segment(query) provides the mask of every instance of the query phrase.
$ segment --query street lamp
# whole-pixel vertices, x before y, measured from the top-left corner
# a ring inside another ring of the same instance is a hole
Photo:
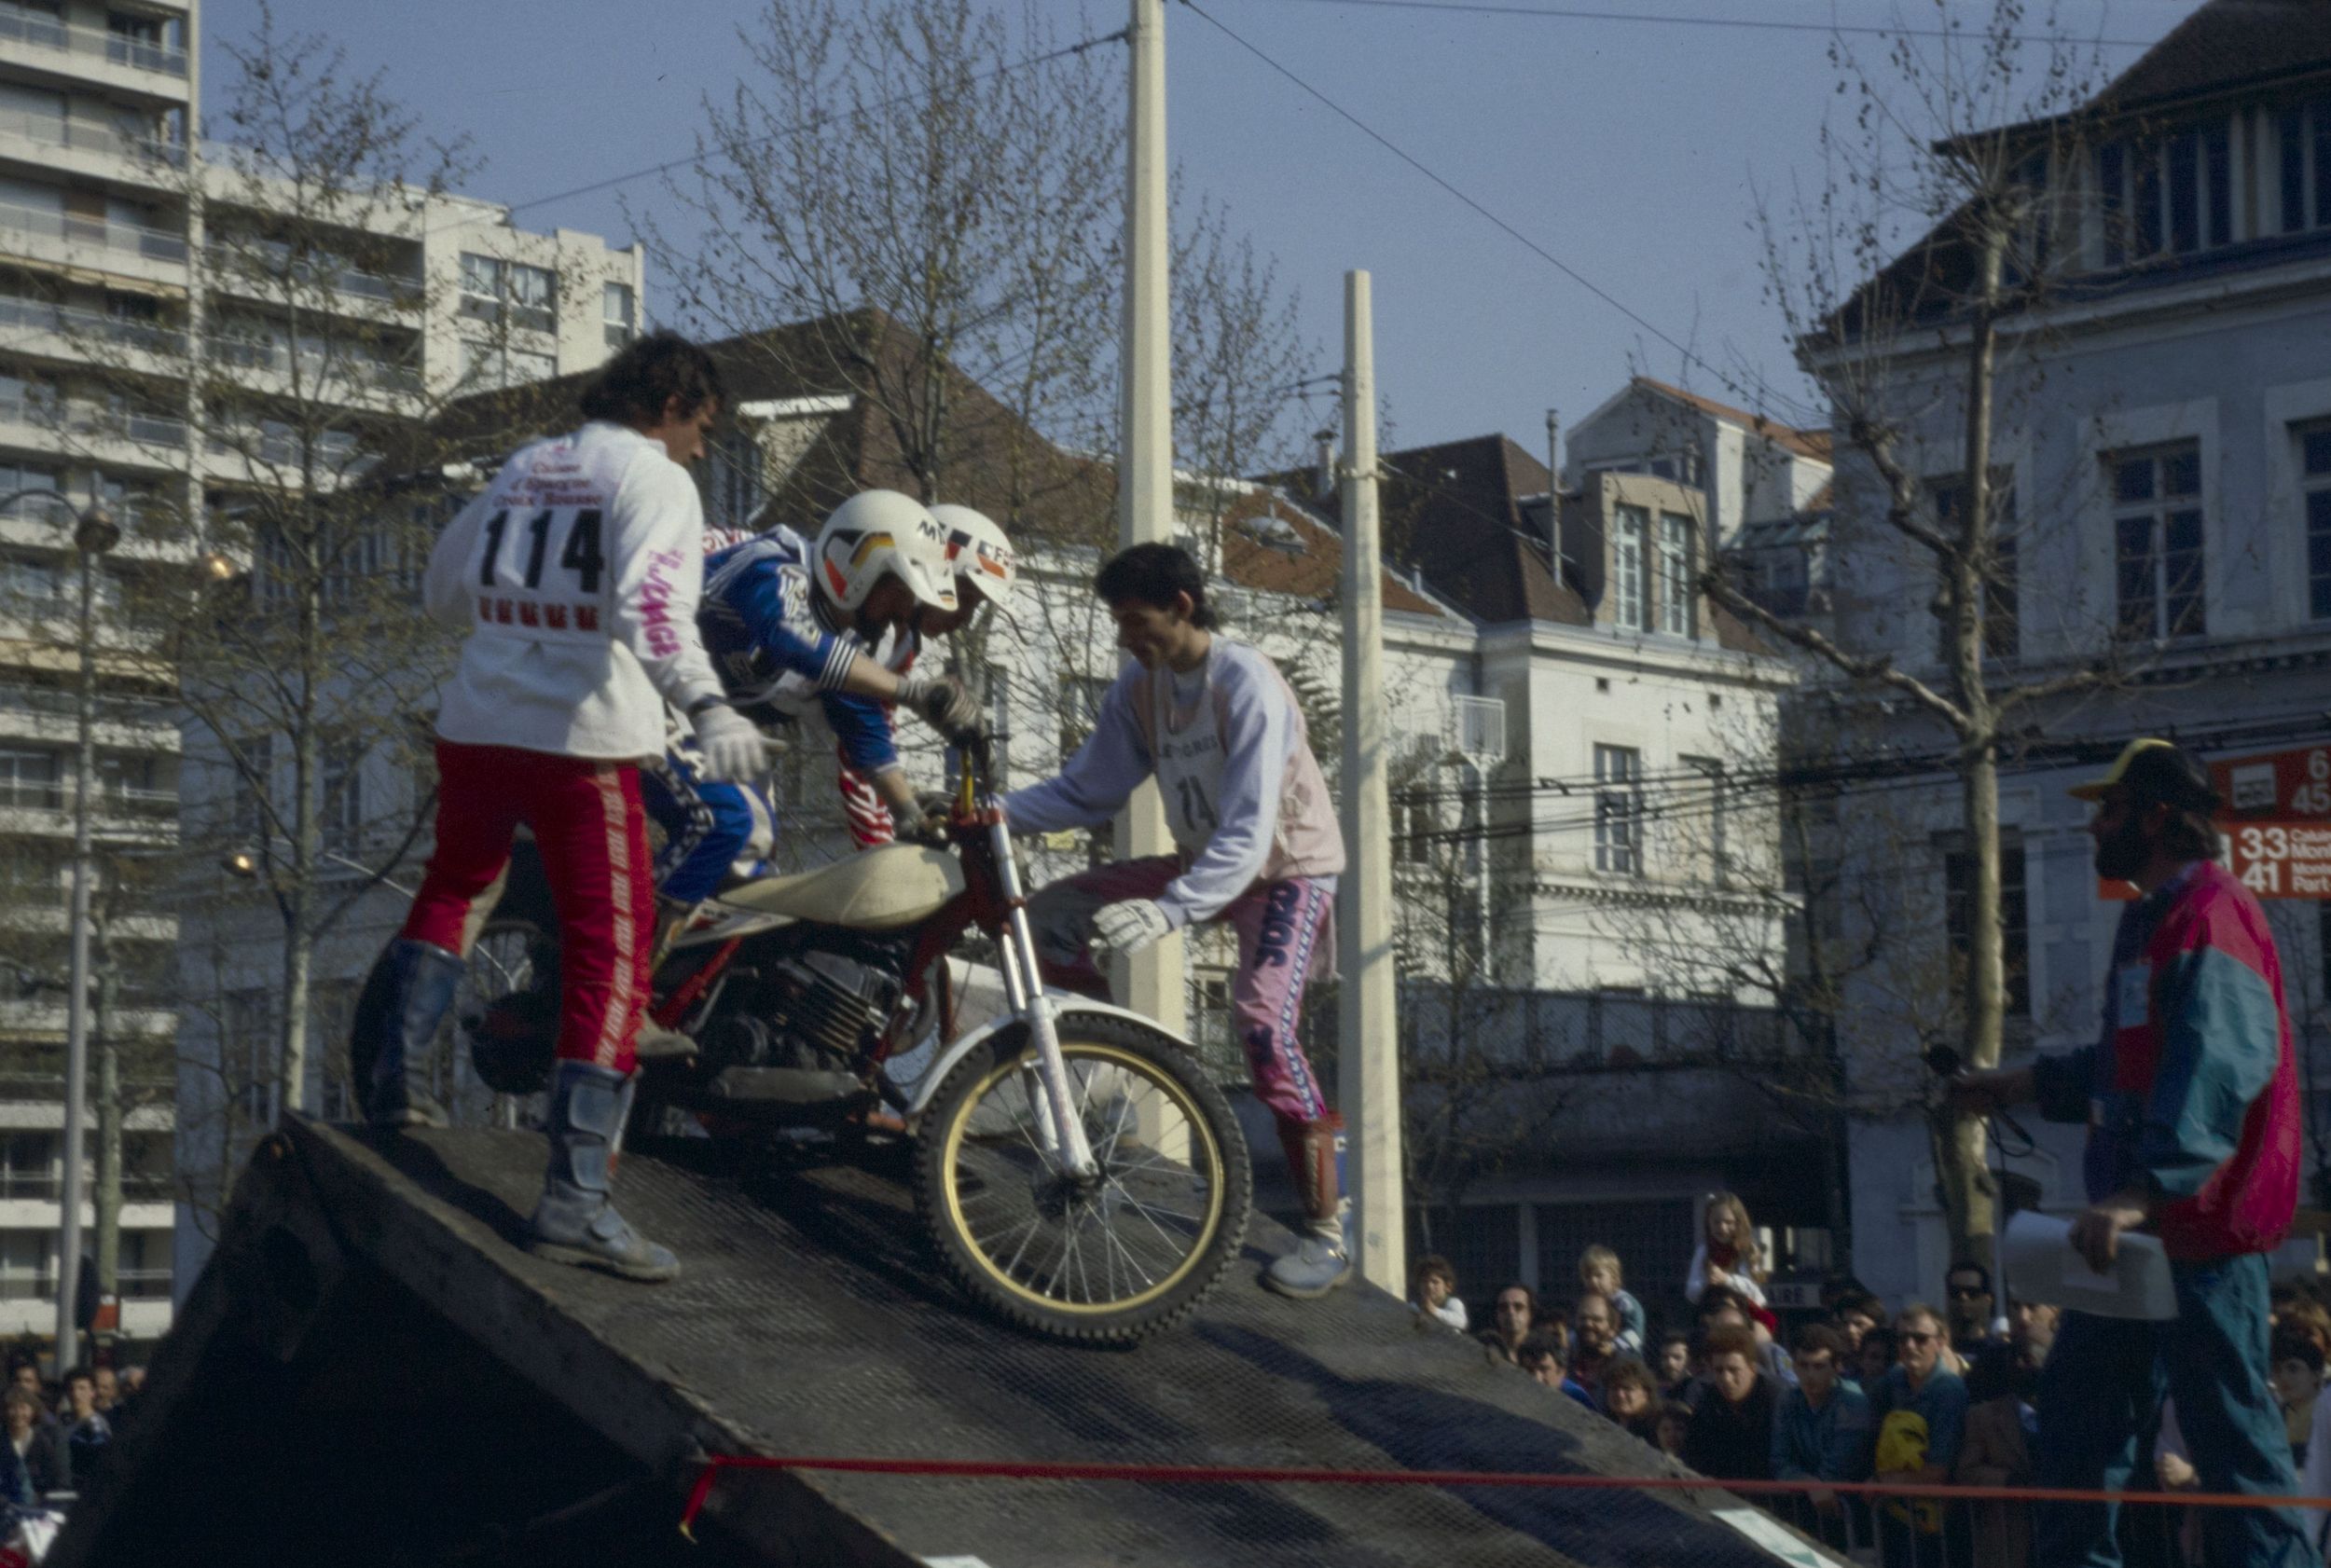
[[[90,927],[92,846],[90,787],[95,769],[94,726],[95,672],[92,623],[96,559],[119,544],[121,530],[100,503],[74,515],[73,544],[80,561],[77,625],[76,767],[74,800],[74,849],[71,900],[64,1111],[64,1137],[55,1355],[60,1381],[73,1361],[77,1341],[76,1305],[81,1248],[81,1216],[89,1046]],[[0,512],[26,499],[43,498],[71,513],[71,503],[52,488],[22,488],[0,499]]]

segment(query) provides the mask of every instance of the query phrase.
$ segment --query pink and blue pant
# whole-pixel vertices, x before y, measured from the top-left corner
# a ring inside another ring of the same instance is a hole
[[[1239,954],[1232,983],[1232,1011],[1258,1097],[1283,1125],[1317,1121],[1328,1115],[1326,1101],[1300,1040],[1301,1006],[1308,981],[1331,962],[1335,878],[1291,878],[1257,884],[1215,917],[1234,928]],[[1102,906],[1126,899],[1156,899],[1183,870],[1176,857],[1143,858],[1098,867],[1050,884],[1030,899],[1029,913],[1040,967],[1048,984],[1105,997],[1108,984],[1089,954],[1093,916]]]

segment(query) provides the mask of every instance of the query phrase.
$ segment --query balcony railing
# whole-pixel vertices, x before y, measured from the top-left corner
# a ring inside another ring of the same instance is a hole
[[[156,353],[183,354],[186,344],[184,332],[146,322],[115,317],[100,311],[9,296],[0,296],[0,326],[55,333],[69,338],[100,339]]]
[[[134,134],[104,122],[31,114],[23,111],[0,111],[0,135],[22,138],[46,147],[90,150],[182,169],[187,153],[184,144],[157,136]]]
[[[241,338],[222,338],[216,343],[221,360],[230,364],[290,375],[296,364],[302,377],[312,382],[328,380],[393,392],[417,392],[423,387],[420,372],[414,367],[354,353],[294,352],[283,344]]]
[[[0,234],[22,234],[76,244],[99,246],[127,254],[154,260],[185,261],[188,253],[185,234],[48,209],[0,202]]]
[[[149,446],[179,447],[185,446],[187,436],[186,422],[174,417],[136,410],[117,409],[45,396],[0,396],[0,423],[18,423],[66,433],[84,435],[109,435]]]
[[[240,239],[209,243],[204,253],[209,266],[228,281],[269,287],[262,291],[272,295],[287,283],[307,287],[332,287],[348,294],[389,302],[414,297],[425,288],[420,278],[385,274],[351,267],[333,271],[323,267],[293,273],[289,267],[289,251],[279,241]]]
[[[69,718],[77,716],[77,695],[67,689],[14,682],[0,682],[0,710],[14,712],[31,711]],[[100,694],[95,700],[94,712],[99,722],[129,724],[172,725],[172,706],[166,698]]]
[[[64,23],[50,17],[12,7],[0,8],[0,44],[19,43],[34,48],[78,55],[132,68],[185,77],[189,68],[184,49],[123,34]]]

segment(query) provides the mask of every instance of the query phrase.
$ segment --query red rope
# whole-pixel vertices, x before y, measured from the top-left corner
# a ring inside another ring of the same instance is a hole
[[[1142,1483],[1300,1484],[1512,1487],[1562,1490],[1724,1491],[1744,1493],[1808,1494],[1814,1492],[1898,1499],[2151,1504],[2210,1507],[2281,1506],[2331,1508],[2331,1498],[2272,1497],[2229,1494],[1977,1486],[1915,1485],[1784,1480],[1723,1480],[1694,1477],[1613,1478],[1601,1476],[1429,1470],[1341,1470],[1318,1468],[1075,1462],[808,1456],[719,1455],[709,1459],[691,1491],[680,1528],[689,1534],[721,1472],[729,1469],[830,1472],[1027,1480],[1101,1480]]]

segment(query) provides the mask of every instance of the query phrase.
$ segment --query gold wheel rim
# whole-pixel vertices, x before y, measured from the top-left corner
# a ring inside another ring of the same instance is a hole
[[[1226,1163],[1219,1142],[1189,1092],[1145,1057],[1122,1048],[1098,1042],[1063,1043],[1068,1066],[1083,1060],[1119,1066],[1162,1093],[1187,1122],[1193,1153],[1204,1156],[1206,1168],[1218,1175],[1208,1179],[1206,1202],[1192,1242],[1167,1274],[1133,1295],[1081,1303],[1035,1289],[1000,1265],[977,1240],[962,1201],[959,1158],[972,1114],[1002,1081],[1022,1070],[1028,1055],[1023,1052],[990,1066],[945,1129],[940,1176],[942,1198],[956,1233],[963,1238],[980,1273],[1006,1293],[1044,1310],[1082,1316],[1110,1315],[1137,1310],[1164,1297],[1187,1278],[1209,1252],[1221,1226],[1226,1203]],[[1194,1176],[1200,1168],[1194,1161],[1188,1168]]]

